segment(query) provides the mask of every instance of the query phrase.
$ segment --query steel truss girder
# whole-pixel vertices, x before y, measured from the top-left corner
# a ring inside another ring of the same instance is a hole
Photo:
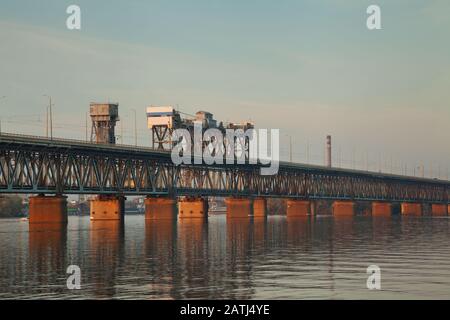
[[[147,195],[170,194],[175,195],[256,196],[320,199],[342,199],[449,203],[450,185],[446,183],[415,179],[381,176],[353,171],[335,170],[302,167],[280,166],[279,174],[272,176],[260,176],[260,167],[256,165],[184,165],[176,166],[171,162],[170,157],[156,156],[149,152],[120,153],[113,150],[94,151],[73,150],[69,148],[33,148],[12,144],[0,144],[0,193],[32,193],[97,194],[118,193],[128,195]]]

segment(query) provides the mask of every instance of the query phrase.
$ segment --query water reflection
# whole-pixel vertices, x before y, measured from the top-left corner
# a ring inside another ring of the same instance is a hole
[[[397,239],[397,240],[401,238],[401,225],[400,220],[401,218],[398,214],[393,216],[372,216],[372,221],[371,230],[372,240],[378,243],[382,243],[387,240],[391,241]]]
[[[177,247],[177,265],[181,276],[177,279],[176,284],[178,287],[177,293],[174,298],[178,299],[195,298],[200,298],[208,295],[208,287],[210,273],[208,272],[210,260],[208,258],[209,253],[208,246],[208,224],[206,220],[199,218],[185,218],[178,221]],[[186,288],[181,290],[181,288]]]
[[[253,233],[252,218],[227,218],[226,222],[227,222],[226,228],[227,232],[227,246],[230,260],[234,262],[238,261],[240,259],[247,257],[250,250],[251,240]]]
[[[249,299],[253,293],[252,286],[252,277],[253,267],[251,261],[254,255],[253,248],[253,243],[254,227],[252,217],[243,217],[241,218],[226,218],[227,242],[227,275],[235,281],[230,282],[230,292],[233,292],[229,297],[232,299]]]
[[[28,240],[29,254],[29,259],[32,263],[28,265],[28,277],[27,281],[35,284],[34,290],[40,294],[55,290],[61,292],[66,287],[57,281],[65,271],[67,267],[66,253],[67,249],[67,224],[51,223],[38,223],[29,225],[29,236]],[[52,284],[55,288],[49,288]]]
[[[121,267],[124,255],[124,221],[108,220],[103,221],[99,220],[92,220],[90,223],[90,241],[89,266],[93,266],[98,270],[102,270],[102,272],[95,272],[95,279],[84,279],[93,283],[93,293],[96,298],[112,298],[116,293],[115,285],[120,267]],[[90,270],[84,270],[87,271],[89,276]]]
[[[146,259],[145,268],[148,281],[145,282],[145,288],[143,288],[147,295],[163,299],[167,299],[174,295],[176,290],[170,285],[179,283],[179,279],[177,271],[177,220],[168,220],[145,220],[145,241],[144,250]]]
[[[323,216],[288,218],[284,216],[270,216],[266,219],[246,218],[228,218],[224,215],[213,215],[206,221],[201,219],[153,220],[144,221],[143,216],[126,216],[125,224],[114,221],[91,221],[87,218],[70,217],[68,227],[56,225],[25,225],[15,221],[0,222],[0,297],[51,298],[127,298],[180,299],[203,298],[207,299],[352,298],[379,298],[432,297],[449,298],[450,276],[450,246],[445,245],[450,241],[449,219],[445,217],[368,217],[364,216],[348,217]],[[366,269],[369,264],[378,264],[382,269],[384,290],[378,292],[368,291],[365,285],[367,278]],[[74,292],[66,288],[66,267],[71,264],[80,265],[82,272],[82,290]]]
[[[267,218],[265,217],[254,217],[253,220],[253,242],[256,253],[257,255],[266,244],[268,234],[266,233],[268,232],[267,225]]]
[[[309,216],[301,217],[299,216],[294,217],[287,217],[287,231],[286,233],[289,246],[295,246],[308,247],[311,245],[311,241],[313,229],[312,229],[314,218]]]
[[[159,266],[155,267],[153,263],[150,265],[152,269],[161,270],[161,266],[167,266],[173,264],[174,257],[176,257],[176,253],[174,250],[176,247],[177,229],[177,225],[176,221],[170,220],[145,220],[145,253],[158,263]]]

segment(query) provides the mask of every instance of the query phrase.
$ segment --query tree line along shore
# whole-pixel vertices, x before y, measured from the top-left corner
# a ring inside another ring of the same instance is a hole
[[[21,197],[16,195],[1,195],[0,198],[0,218],[21,217],[25,216],[25,206]]]

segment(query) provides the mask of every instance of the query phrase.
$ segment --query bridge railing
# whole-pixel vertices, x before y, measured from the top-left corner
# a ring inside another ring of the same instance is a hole
[[[104,148],[117,148],[130,150],[137,151],[144,151],[159,152],[164,154],[168,154],[170,152],[166,150],[160,150],[150,147],[130,145],[128,144],[114,144],[102,143],[77,139],[66,138],[52,137],[47,137],[34,135],[30,135],[11,133],[0,132],[0,142],[2,139],[2,137],[11,140],[30,142],[35,142],[53,144],[59,143],[67,145],[75,145],[91,147],[96,146]]]

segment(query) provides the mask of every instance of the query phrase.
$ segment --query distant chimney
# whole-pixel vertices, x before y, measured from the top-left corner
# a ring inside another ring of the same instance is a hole
[[[331,167],[332,166],[331,155],[331,137],[332,136],[328,135],[326,137],[326,165],[327,167]]]

